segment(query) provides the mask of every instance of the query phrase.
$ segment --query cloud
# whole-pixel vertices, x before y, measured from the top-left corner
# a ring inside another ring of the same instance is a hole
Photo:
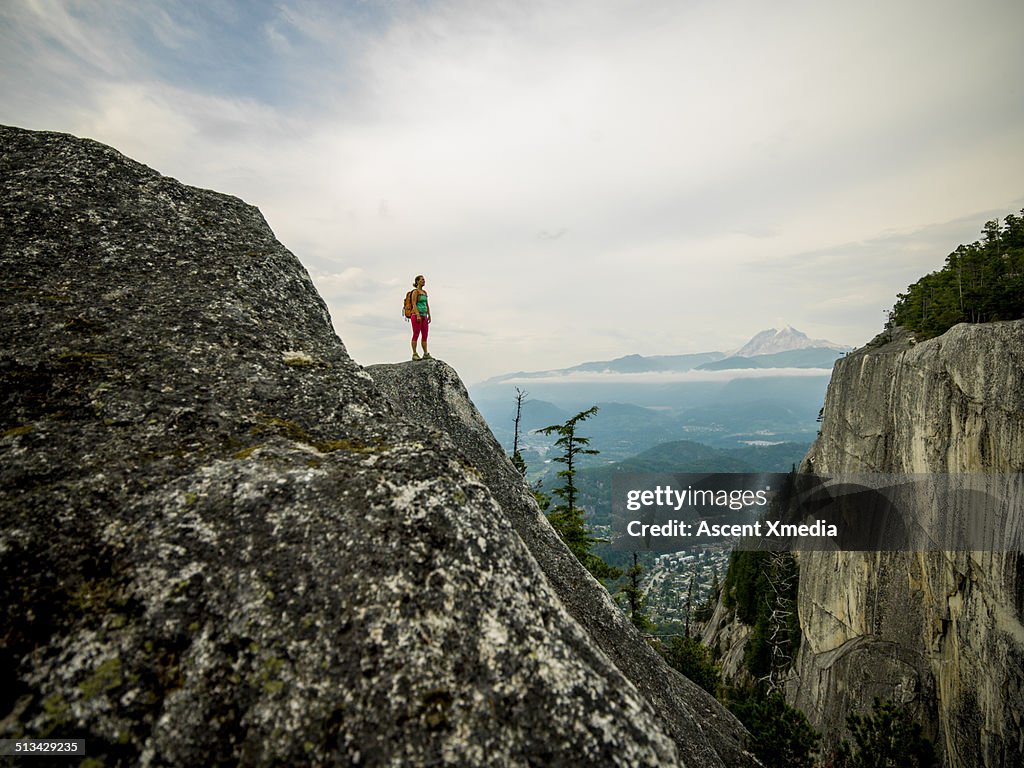
[[[842,5],[795,0],[771,6],[749,0],[716,3],[526,2],[512,6],[463,0],[329,3],[307,0],[255,3],[166,4],[153,0],[96,4],[36,0],[10,0],[0,6],[0,121],[91,136],[185,182],[234,194],[260,207],[275,233],[311,271],[353,356],[366,363],[405,345],[403,323],[388,326],[407,279],[426,272],[439,321],[432,332],[470,379],[515,368],[560,367],[587,359],[735,347],[778,317],[815,335],[855,344],[873,335],[894,295],[981,227],[969,217],[1015,211],[1024,175],[1024,102],[1012,97],[1024,55],[1016,39],[1024,8],[993,0],[967,6],[949,1]]]

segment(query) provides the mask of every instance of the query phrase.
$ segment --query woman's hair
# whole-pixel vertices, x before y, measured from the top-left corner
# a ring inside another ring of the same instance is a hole
[[[413,283],[413,287],[417,287],[418,282],[425,276],[421,275],[417,275],[414,279]]]

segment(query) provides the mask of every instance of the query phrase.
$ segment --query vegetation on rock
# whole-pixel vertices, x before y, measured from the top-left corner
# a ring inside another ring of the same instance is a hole
[[[769,768],[811,768],[815,763],[815,756],[821,736],[812,728],[803,712],[787,704],[779,692],[766,693],[763,688],[757,686],[744,688],[731,688],[724,693],[727,706],[748,729],[752,736],[751,751]]]
[[[912,719],[908,711],[891,701],[882,701],[876,696],[870,714],[849,713],[847,717],[847,724],[854,741],[853,745],[846,741],[842,742],[835,763],[836,768],[931,768],[939,766],[933,743],[922,735],[922,727]]]
[[[712,661],[710,650],[695,638],[687,636],[675,636],[667,646],[660,649],[662,654],[670,666],[681,673],[713,695],[717,695],[721,680],[721,669]]]
[[[577,470],[576,459],[578,455],[595,455],[599,451],[585,447],[589,444],[589,438],[575,434],[577,425],[599,411],[596,405],[577,414],[561,424],[556,424],[538,430],[542,435],[558,434],[555,447],[562,450],[562,455],[556,456],[554,460],[565,465],[565,469],[559,471],[557,475],[564,483],[553,490],[554,495],[564,500],[548,513],[548,518],[559,535],[579,561],[598,579],[615,579],[621,575],[621,570],[611,566],[591,551],[598,539],[590,534],[583,519],[583,510],[577,506],[578,490],[574,482]]]
[[[1010,214],[1001,223],[998,219],[987,222],[982,232],[984,238],[969,245],[962,245],[947,256],[944,268],[923,277],[898,296],[887,326],[898,325],[913,331],[919,340],[936,337],[960,322],[977,323],[1024,318],[1024,217]]]
[[[627,614],[635,627],[642,632],[650,632],[656,627],[646,612],[646,602],[642,584],[642,577],[645,569],[639,561],[637,552],[632,552],[632,564],[625,572],[624,584],[619,588],[617,595],[622,595],[628,607]]]

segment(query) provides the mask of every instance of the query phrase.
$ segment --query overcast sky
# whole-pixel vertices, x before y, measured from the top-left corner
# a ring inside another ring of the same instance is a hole
[[[425,273],[432,306],[431,352],[456,366],[468,384],[501,372],[559,367],[629,354],[664,354],[735,349],[762,328],[790,324],[814,337],[857,346],[876,334],[896,294],[962,243],[976,240],[985,221],[1024,208],[1024,4],[1020,0],[805,2],[797,0],[479,2],[151,1],[0,0],[0,123],[89,136],[188,184],[233,194],[259,207],[278,237],[309,269],[351,355],[364,364],[407,358],[409,326],[400,317],[400,303],[415,274]]]

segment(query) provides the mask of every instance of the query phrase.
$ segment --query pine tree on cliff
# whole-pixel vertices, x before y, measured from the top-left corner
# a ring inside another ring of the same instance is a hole
[[[846,720],[854,741],[853,745],[844,740],[840,746],[834,764],[839,768],[888,768],[892,766],[899,768],[935,768],[939,765],[933,743],[923,735],[923,728],[914,721],[908,710],[892,701],[881,701],[877,696],[873,702],[872,710],[869,714],[848,713]]]
[[[626,570],[625,583],[619,591],[624,597],[628,606],[628,616],[636,628],[643,632],[650,632],[656,627],[646,612],[646,602],[641,584],[644,568],[639,562],[638,553],[632,552],[632,566]]]
[[[621,576],[621,569],[610,566],[590,550],[598,540],[587,531],[581,509],[576,506],[578,489],[575,485],[576,460],[579,455],[596,455],[599,451],[587,447],[590,439],[576,434],[576,425],[598,412],[597,405],[575,415],[562,424],[552,425],[537,431],[542,435],[559,434],[554,446],[563,450],[554,460],[565,465],[565,469],[559,471],[557,475],[564,483],[553,490],[554,495],[563,500],[548,515],[548,519],[570,550],[585,567],[598,579],[613,579]]]

